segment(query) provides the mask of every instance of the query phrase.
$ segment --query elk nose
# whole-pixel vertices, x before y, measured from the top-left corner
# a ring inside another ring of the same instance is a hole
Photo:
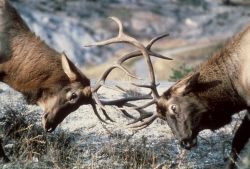
[[[42,119],[42,126],[46,132],[51,132],[52,130],[53,132],[52,127],[50,127],[47,121],[48,113],[44,113]]]
[[[181,147],[182,147],[188,150],[189,150],[193,147],[197,145],[197,139],[183,139],[183,141],[182,139],[180,143]]]

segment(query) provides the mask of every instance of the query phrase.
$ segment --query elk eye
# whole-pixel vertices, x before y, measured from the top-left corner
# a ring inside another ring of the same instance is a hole
[[[176,104],[172,104],[170,107],[170,108],[173,113],[177,113],[178,112],[178,108]]]
[[[78,97],[76,93],[72,93],[69,99],[70,102],[74,102]]]

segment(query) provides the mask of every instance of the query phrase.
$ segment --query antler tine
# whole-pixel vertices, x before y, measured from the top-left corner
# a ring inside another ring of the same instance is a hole
[[[101,107],[101,109],[106,110],[105,106],[103,104],[98,97],[97,93],[93,92],[92,94],[94,101],[97,105]],[[93,106],[92,105],[92,107],[93,107]]]
[[[108,17],[111,19],[116,22],[119,28],[119,32],[117,36],[118,37],[113,38],[103,41],[88,45],[86,46],[100,46],[107,45],[113,43],[118,43],[122,42],[129,43],[139,48],[141,52],[145,59],[149,69],[149,75],[151,79],[151,81],[152,91],[155,98],[159,98],[159,95],[156,88],[155,82],[155,78],[153,66],[150,58],[148,54],[148,50],[138,41],[132,37],[130,36],[129,36],[123,32],[123,27],[121,22],[118,18],[114,17]],[[153,43],[162,38],[168,35],[169,34],[165,34],[151,40],[151,41],[148,46],[149,50]]]
[[[98,46],[102,46],[114,43],[119,43],[123,42],[128,43],[129,40],[131,40],[131,38],[134,40],[136,39],[133,38],[129,36],[123,32],[123,26],[121,22],[118,18],[114,17],[108,17],[117,23],[119,30],[118,35],[115,37],[107,40],[94,43],[85,45],[85,47]]]
[[[107,122],[103,119],[102,119],[97,110],[96,106],[94,102],[90,103],[90,104],[92,107],[96,116],[97,116],[99,120],[107,124]]]
[[[126,116],[132,119],[136,119],[136,117],[135,117],[130,114],[124,109],[120,109],[121,112]]]
[[[157,118],[158,118],[158,114],[156,113],[155,113],[150,116],[143,119],[140,119],[139,121],[139,119],[132,123],[127,126],[129,128],[131,128],[135,130],[139,130],[144,128],[148,126]],[[139,123],[136,123],[140,121],[143,121]]]
[[[106,111],[106,110],[101,109],[102,112],[106,118],[107,119],[112,122],[116,122],[111,118],[109,117]]]
[[[149,43],[146,48],[150,50],[153,44],[160,39],[164,38],[165,37],[169,36],[169,34],[167,33],[165,34],[163,34],[153,38]]]
[[[136,107],[135,109],[139,109],[137,110],[142,109],[143,109],[148,107],[156,103],[157,101],[154,99],[149,102],[141,106]]]
[[[117,64],[121,64],[127,60],[135,57],[141,56],[142,54],[140,50],[136,50],[138,51],[134,51],[130,53],[125,55],[120,59],[117,61]],[[154,52],[149,49],[148,48],[148,52],[150,56],[152,56],[162,59],[169,60],[173,60],[173,59],[162,55]]]
[[[131,107],[140,113],[140,117],[132,123],[135,123],[144,119],[149,122],[143,122],[140,127],[150,124],[152,119],[153,121],[156,117],[156,115],[147,113],[145,113],[143,109],[155,103],[159,96],[157,90],[157,86],[155,82],[155,77],[153,65],[150,56],[153,56],[159,58],[168,60],[172,60],[172,59],[159,54],[152,51],[151,50],[152,45],[157,41],[162,38],[168,36],[168,34],[164,34],[154,38],[148,43],[146,47],[140,42],[134,38],[126,34],[123,30],[123,26],[121,22],[118,18],[114,17],[108,17],[111,19],[118,25],[119,31],[117,36],[110,39],[86,45],[86,47],[95,46],[102,46],[114,43],[127,43],[132,45],[138,48],[138,50],[130,53],[122,57],[104,72],[101,77],[97,82],[93,89],[92,88],[93,99],[96,104],[99,105],[105,117],[111,121],[113,121],[107,114],[105,108],[106,105],[114,105],[120,107],[126,106]],[[148,68],[149,72],[150,84],[146,85],[137,86],[141,87],[145,87],[149,88],[152,92],[153,98],[150,94],[150,98],[148,95],[140,96],[129,97],[115,100],[108,100],[110,101],[100,100],[98,97],[97,91],[105,84],[106,79],[112,70],[116,68],[120,69],[124,72],[130,77],[137,78],[131,73],[123,65],[122,67],[122,63],[131,58],[143,55],[143,56]],[[149,103],[140,107],[136,107],[130,106],[134,104],[127,103],[131,101],[143,100],[145,99],[154,99]],[[121,110],[127,117],[134,118],[132,115],[128,114],[125,110]],[[98,113],[97,117],[102,121],[103,121]],[[96,114],[97,114],[96,108],[92,106]]]
[[[124,66],[120,65],[122,64],[118,62],[121,62],[119,61],[110,67],[105,71],[97,82],[95,86],[92,90],[92,92],[97,92],[102,85],[103,87],[104,82],[105,84],[106,79],[113,69],[118,68],[125,72],[128,76],[138,79],[140,78],[138,78],[127,70]]]
[[[132,124],[142,120],[143,119],[147,118],[153,115],[151,114],[153,113],[149,113],[145,111],[142,109],[140,109],[135,105],[131,103],[127,103],[123,105],[129,107],[130,107],[134,110],[138,112],[139,112],[140,116],[141,117],[137,118],[133,116],[128,113],[127,112],[124,108],[119,109],[123,112],[124,115],[130,118],[134,119],[135,120],[131,123],[128,124]]]
[[[127,127],[130,128],[132,128],[138,130],[142,129],[146,127],[152,123],[158,116],[158,114],[157,113],[151,114],[153,113],[149,113],[144,110],[143,109],[152,105],[156,103],[156,100],[153,99],[153,100],[149,102],[144,105],[132,108],[135,110],[139,112],[140,116],[140,117],[134,120],[133,122],[129,123]],[[138,123],[139,122],[141,123]]]
[[[162,59],[167,60],[173,60],[173,59],[162,55],[151,51],[150,49],[149,51],[149,55],[152,56]]]
[[[104,100],[100,100],[101,104],[104,105],[111,105],[122,106],[128,102],[133,101],[143,100],[152,99],[152,97],[148,95],[145,95],[141,96],[133,96],[125,98],[123,98],[115,100],[106,101]]]

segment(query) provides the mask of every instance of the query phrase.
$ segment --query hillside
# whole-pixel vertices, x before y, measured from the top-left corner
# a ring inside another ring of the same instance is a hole
[[[116,35],[116,25],[112,24],[107,18],[109,16],[115,16],[120,18],[124,24],[127,32],[142,41],[148,41],[155,36],[164,33],[170,33],[170,37],[157,44],[157,50],[167,54],[170,49],[170,54],[175,58],[174,63],[158,62],[156,64],[158,75],[162,71],[162,67],[167,67],[165,70],[167,73],[166,77],[160,76],[159,79],[168,79],[172,68],[177,68],[184,62],[191,68],[207,57],[224,42],[227,38],[231,37],[234,33],[239,31],[250,22],[250,7],[247,1],[236,1],[239,5],[230,6],[226,6],[222,4],[221,0],[203,0],[205,1],[193,0],[182,1],[180,0],[169,0],[147,1],[141,0],[137,1],[129,0],[105,0],[101,1],[89,0],[57,0],[53,1],[39,0],[11,0],[20,12],[32,30],[49,44],[61,52],[65,51],[69,56],[78,66],[83,67],[87,74],[93,78],[100,76],[101,65],[110,59],[129,50],[123,45],[116,45],[100,48],[84,48],[83,45],[90,42],[106,39]],[[138,67],[139,63],[130,64],[137,72],[143,74],[141,70],[136,70],[135,65]],[[187,47],[192,45],[192,50]],[[205,49],[200,46],[206,46]],[[197,50],[202,52],[196,52]]]

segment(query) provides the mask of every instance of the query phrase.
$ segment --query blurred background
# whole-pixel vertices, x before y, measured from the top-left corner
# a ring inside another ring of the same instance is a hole
[[[115,58],[134,50],[123,44],[101,47],[84,48],[84,44],[113,37],[117,34],[117,27],[113,22],[108,19],[108,16],[115,16],[121,19],[128,34],[132,35],[145,44],[152,38],[163,33],[170,33],[169,37],[158,42],[154,45],[154,50],[174,59],[174,61],[153,60],[158,81],[159,80],[175,81],[208,57],[214,52],[223,46],[226,41],[237,32],[241,30],[250,23],[250,0],[158,0],[154,1],[150,0],[52,0],[11,0],[12,4],[16,7],[31,29],[33,31],[52,47],[61,52],[65,51],[71,60],[91,79],[95,79],[100,76],[107,65],[112,64]],[[147,75],[146,67],[143,60],[139,59],[135,59],[127,63],[129,69],[143,77]],[[128,80],[115,71],[111,76],[116,79],[121,80]]]

